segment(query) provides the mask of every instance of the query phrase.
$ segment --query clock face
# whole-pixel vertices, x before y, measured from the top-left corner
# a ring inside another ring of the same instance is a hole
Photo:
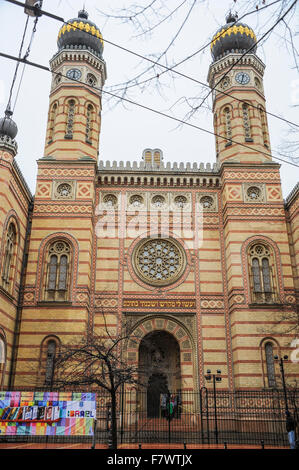
[[[238,72],[235,77],[237,82],[243,85],[248,84],[250,80],[250,76],[245,72]]]
[[[81,71],[78,69],[69,69],[66,74],[68,78],[78,80],[81,78]]]

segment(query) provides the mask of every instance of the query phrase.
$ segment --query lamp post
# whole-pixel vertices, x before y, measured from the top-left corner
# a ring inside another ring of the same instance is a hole
[[[205,375],[205,379],[209,382],[213,379],[213,385],[214,405],[215,425],[215,436],[216,444],[218,444],[218,435],[217,416],[217,412],[216,393],[216,382],[221,382],[222,379],[220,375],[221,374],[221,370],[217,370],[217,375],[213,374],[211,374],[211,370],[209,368],[207,371],[207,375]]]
[[[284,394],[285,404],[285,408],[286,412],[289,411],[288,406],[287,396],[285,379],[284,368],[284,361],[286,361],[288,360],[288,356],[286,355],[280,358],[276,355],[275,357],[274,355],[274,359],[278,361],[279,360],[280,369],[282,380]]]

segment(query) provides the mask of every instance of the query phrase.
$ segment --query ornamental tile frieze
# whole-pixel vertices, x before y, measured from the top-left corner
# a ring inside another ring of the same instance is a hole
[[[123,308],[133,308],[142,309],[146,308],[147,309],[168,309],[166,310],[173,309],[196,309],[196,299],[185,300],[181,300],[173,299],[175,300],[146,299],[138,300],[140,299],[135,300],[131,299],[123,299]]]

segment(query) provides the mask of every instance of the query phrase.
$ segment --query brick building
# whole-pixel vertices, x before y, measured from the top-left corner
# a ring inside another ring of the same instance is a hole
[[[229,390],[262,389],[281,385],[279,365],[273,356],[291,355],[291,314],[297,311],[299,290],[299,186],[295,187],[285,202],[282,198],[279,165],[272,160],[263,84],[264,65],[257,55],[255,34],[250,27],[229,16],[226,24],[215,34],[211,45],[212,61],[208,74],[209,85],[214,89],[213,104],[216,157],[213,165],[196,162],[176,164],[164,161],[162,151],[153,147],[144,150],[138,161],[123,163],[98,161],[101,115],[101,90],[106,78],[102,36],[97,26],[89,20],[86,12],[82,11],[59,30],[58,51],[50,61],[52,74],[47,133],[44,156],[39,159],[36,192],[33,198],[17,166],[16,127],[9,113],[0,121],[0,350],[1,358],[0,381],[2,389],[32,387],[46,383],[52,373],[53,360],[61,344],[81,338],[90,331],[100,334],[105,323],[117,335],[124,320],[134,324],[139,343],[129,343],[126,352],[129,362],[145,365],[147,372],[143,378],[148,389],[196,390],[205,385],[205,371],[221,370],[222,381],[217,387]],[[299,378],[298,365],[290,360],[284,366],[289,383]],[[277,324],[283,314],[287,320]]]

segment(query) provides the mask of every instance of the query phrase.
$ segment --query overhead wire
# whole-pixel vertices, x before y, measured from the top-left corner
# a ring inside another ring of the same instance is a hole
[[[205,101],[216,88],[216,87],[229,73],[245,56],[246,55],[256,47],[258,43],[260,43],[267,35],[271,33],[274,28],[282,21],[293,8],[296,4],[298,0],[295,0],[285,13],[275,22],[267,32],[262,35],[260,39],[255,42],[249,49],[240,56],[225,73],[218,82],[214,85],[206,96],[197,108],[202,106]],[[298,128],[299,126],[299,125],[295,124]]]
[[[196,107],[197,110],[214,90],[224,95],[231,97],[237,101],[245,104],[254,109],[260,109],[252,103],[246,101],[236,97],[218,88],[216,90],[216,85],[212,88],[207,84],[185,74],[173,69],[203,50],[210,45],[212,41],[208,43],[192,55],[186,58],[171,68],[157,62],[140,54],[104,38],[102,38],[104,42],[127,52],[137,57],[148,61],[165,69],[159,76],[168,71],[170,71],[184,78],[188,79],[205,87],[210,89],[209,94],[205,97],[200,105]],[[40,14],[72,26],[76,29],[80,29],[69,22],[64,20],[64,18],[58,16],[40,9]],[[226,75],[231,70],[239,63],[241,59],[259,43],[276,25],[274,25],[267,33],[242,55],[238,61],[234,64],[230,68],[217,84],[217,86]],[[275,118],[283,121],[289,124],[299,128],[299,124],[296,123],[270,112],[271,111],[264,110],[265,113]],[[17,0],[4,0],[10,3],[20,6],[25,6],[25,4]],[[260,11],[284,0],[277,0],[257,10]],[[250,14],[256,13],[257,9],[246,13],[240,18],[233,23],[234,24]],[[157,75],[142,82],[139,85],[143,84],[152,79],[157,78]],[[295,0],[290,9],[291,9],[298,0]],[[33,10],[36,7],[26,7]],[[284,17],[281,17],[277,24],[281,21]],[[86,32],[85,33],[90,35],[90,33]],[[225,33],[223,32],[219,37]],[[122,90],[116,90],[117,92]]]
[[[138,103],[129,99],[117,96],[110,92],[101,88],[85,83],[85,86],[103,93],[117,98],[146,110],[150,111],[158,115],[168,118],[172,120],[193,128],[197,129],[201,131],[220,138],[231,142],[249,150],[288,164],[299,168],[299,165],[290,162],[276,156],[270,153],[255,149],[247,145],[217,133],[188,122],[186,122],[180,119],[145,105],[140,103]],[[6,54],[7,53],[0,52],[0,56],[8,59],[22,62],[34,67],[44,70],[53,74],[58,75],[64,78],[69,78],[60,72],[51,71],[49,67],[23,59]],[[70,80],[79,84],[82,85],[82,81],[72,78],[68,80]],[[286,158],[290,158],[287,155]]]
[[[37,29],[37,23],[39,19],[39,18],[37,15],[35,19],[31,36],[24,58],[26,60],[30,53],[32,44],[33,43],[33,39]],[[21,76],[18,87],[15,99],[13,110],[15,109],[19,94],[20,90],[24,75],[26,64],[24,63]],[[29,15],[27,15],[27,20],[29,17]]]

